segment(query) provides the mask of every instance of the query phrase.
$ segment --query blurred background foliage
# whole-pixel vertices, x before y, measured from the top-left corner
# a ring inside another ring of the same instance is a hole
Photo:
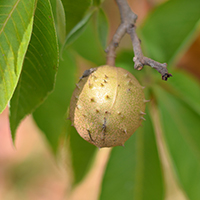
[[[134,71],[133,54],[130,38],[126,36],[121,42],[117,51],[116,66],[122,67],[128,70],[136,76],[140,83],[146,87],[145,92],[146,99],[151,100],[146,109],[146,120],[142,125],[125,144],[125,147],[117,147],[99,150],[94,146],[84,141],[78,134],[67,118],[67,114],[70,100],[75,84],[81,76],[84,70],[106,64],[106,56],[104,51],[120,22],[119,12],[116,3],[112,0],[88,0],[84,1],[78,0],[71,1],[67,0],[38,0],[36,11],[34,17],[32,34],[36,37],[31,37],[18,85],[11,100],[10,115],[10,125],[14,139],[16,129],[23,118],[34,110],[33,115],[32,126],[26,120],[22,122],[16,135],[24,142],[16,142],[16,147],[21,153],[27,149],[26,144],[23,148],[19,145],[33,142],[32,149],[28,154],[19,159],[12,161],[15,153],[9,159],[4,156],[5,146],[0,146],[0,164],[0,187],[0,199],[78,199],[99,199],[103,200],[110,199],[133,199],[138,200],[159,199],[181,200],[185,199],[200,200],[200,131],[200,55],[200,37],[199,33],[200,19],[200,0],[171,0],[167,1],[151,0],[128,0],[129,4],[134,12],[138,15],[137,30],[142,46],[145,55],[160,62],[168,62],[168,70],[174,76],[165,83],[158,72],[146,66],[142,71]],[[28,133],[33,131],[40,134],[39,139],[33,140],[27,136],[18,136],[22,132]],[[0,125],[0,137],[4,134],[3,121]],[[32,62],[33,69],[25,67]],[[1,116],[7,116],[9,112],[5,111]],[[27,129],[20,128],[28,125]],[[40,188],[44,184],[44,189]],[[40,51],[38,54],[37,47]]]

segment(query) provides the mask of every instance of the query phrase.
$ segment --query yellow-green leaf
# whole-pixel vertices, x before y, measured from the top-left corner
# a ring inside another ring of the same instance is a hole
[[[33,23],[33,19],[35,4],[35,0],[11,0],[7,1],[3,0],[0,3],[0,113],[3,111],[12,96],[18,81],[20,75],[25,54],[30,40],[32,29]]]
[[[31,39],[25,58],[20,78],[16,89],[10,104],[10,125],[12,136],[14,139],[16,129],[22,119],[27,115],[34,111],[37,106],[42,103],[48,94],[53,90],[55,79],[55,75],[57,71],[58,61],[58,52],[57,41],[54,24],[51,8],[49,0],[38,0],[37,7],[35,11],[33,31]]]

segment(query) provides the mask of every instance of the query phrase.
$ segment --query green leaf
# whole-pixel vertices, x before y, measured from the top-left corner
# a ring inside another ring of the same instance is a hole
[[[81,21],[70,31],[65,40],[63,47],[63,49],[68,46],[73,42],[82,34],[85,29],[87,24],[95,10],[96,9],[91,9],[91,10],[87,12],[87,13]]]
[[[100,199],[103,200],[108,200],[112,199],[119,200],[130,200],[134,199],[139,200],[145,200],[149,199],[160,200],[164,199],[164,189],[162,173],[161,168],[161,164],[158,155],[155,138],[153,130],[151,121],[148,114],[144,117],[147,119],[144,123],[144,127],[137,130],[125,144],[125,147],[116,147],[112,150],[105,173],[102,184],[102,189]]]
[[[85,14],[87,10],[88,10],[92,3],[92,0],[72,0],[62,0],[62,1],[64,7],[66,20],[66,34],[68,34],[75,26],[77,24],[81,21]]]
[[[66,26],[65,13],[63,5],[61,0],[56,0],[56,8],[57,18],[56,23],[57,21],[57,27],[58,37],[61,44],[63,44],[65,40],[66,34]]]
[[[174,95],[178,96],[180,98],[186,103],[196,112],[200,115],[200,85],[199,81],[195,80],[196,79],[187,73],[179,70],[180,71],[174,71],[173,74],[173,79],[171,79],[168,83],[171,87],[170,89]]]
[[[141,83],[144,82],[144,74],[139,71],[134,69],[134,64],[133,60],[134,54],[132,50],[123,50],[119,52],[116,58],[116,66],[119,67],[123,68],[132,73]],[[143,69],[144,71],[148,69],[149,68],[145,68]]]
[[[101,47],[100,43],[97,37],[96,30],[94,24],[91,20],[86,28],[86,29],[80,37],[73,43],[71,47],[79,54],[86,59],[98,65],[98,66],[103,65],[106,63],[106,59],[105,53]]]
[[[55,89],[48,97],[44,103],[37,108],[33,114],[34,119],[39,127],[45,135],[51,146],[53,151],[56,152],[58,147],[59,139],[62,134],[66,134],[66,128],[70,122],[66,118],[66,113],[69,106],[70,101],[72,93],[75,87],[75,80],[76,68],[75,61],[73,57],[69,52],[65,51],[63,55],[63,59],[64,60],[60,59],[58,71],[56,79]]]
[[[95,152],[96,152],[97,149],[98,148],[93,145],[87,142],[82,138],[79,135],[75,129],[76,128],[70,127],[69,130],[71,155],[73,171],[74,171],[74,184],[76,184],[80,182],[84,177],[89,170],[93,160]]]
[[[38,0],[37,7],[35,11],[33,31],[31,39],[25,58],[22,71],[20,77],[17,87],[13,96],[11,100],[10,115],[10,125],[12,136],[14,139],[16,129],[22,119],[27,115],[34,111],[37,106],[42,103],[48,94],[52,91],[54,86],[55,76],[57,70],[58,60],[58,54],[57,41],[55,33],[55,28],[50,5],[49,0]]]
[[[33,19],[35,4],[35,0],[10,0],[8,1],[0,1],[0,52],[1,50],[0,57],[0,113],[2,112],[11,98],[18,81],[20,75],[25,54],[27,50],[31,35],[33,23]]]
[[[184,50],[189,44],[194,36],[194,32],[198,29],[200,16],[200,10],[199,12],[200,4],[200,0],[190,0],[192,1],[184,0],[174,0],[172,1],[168,1],[157,8],[152,13],[147,19],[141,30],[142,42],[146,48],[149,57],[158,61],[163,62],[171,63],[176,58],[177,54]]]
[[[93,5],[96,6],[100,6],[101,4],[104,0],[93,0]]]
[[[166,144],[167,147],[171,156],[172,161],[174,170],[178,179],[179,183],[184,190],[190,200],[199,200],[200,198],[200,144],[200,136],[199,132],[200,128],[200,116],[188,107],[188,105],[182,102],[180,99],[176,98],[162,89],[161,87],[155,87],[154,90],[157,98],[158,106],[160,112],[161,122],[163,128],[163,132]]]
[[[104,49],[105,49],[107,44],[108,30],[109,29],[108,22],[107,18],[104,11],[100,8],[98,12],[97,19],[97,24],[98,36],[101,44],[103,48]]]
[[[57,21],[57,17],[55,16],[57,16],[56,7],[56,1],[58,0],[50,0],[51,5],[52,9],[52,11],[54,18],[55,23]]]

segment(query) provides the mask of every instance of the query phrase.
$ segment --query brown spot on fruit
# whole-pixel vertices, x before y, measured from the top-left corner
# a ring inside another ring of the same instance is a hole
[[[105,98],[108,99],[110,98],[109,95],[106,95]]]
[[[94,98],[91,98],[90,101],[93,102],[95,101]]]
[[[121,68],[106,65],[99,67],[89,76],[84,78],[75,89],[70,102],[70,119],[77,131],[84,139],[100,148],[104,147],[121,146],[135,131],[141,124],[143,120],[141,118],[145,111],[144,91],[135,77],[127,71]],[[104,81],[103,88],[102,85],[102,80],[108,79],[109,76],[109,82]],[[88,87],[88,84],[92,84],[92,88]],[[81,109],[78,107],[81,103]]]

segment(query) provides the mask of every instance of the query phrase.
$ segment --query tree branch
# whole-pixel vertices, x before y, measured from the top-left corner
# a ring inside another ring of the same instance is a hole
[[[137,19],[137,15],[131,10],[126,0],[116,0],[117,4],[119,8],[121,19],[121,23],[113,37],[113,38],[110,44],[107,48],[106,50],[107,56],[107,64],[113,66],[115,66],[115,61],[116,55],[115,51],[124,35],[127,33],[130,35],[132,41],[133,47],[133,49],[135,56],[133,59],[134,63],[135,63],[134,67],[137,71],[143,69],[144,65],[146,65],[150,66],[155,69],[162,75],[162,80],[166,80],[173,75],[168,73],[167,67],[167,63],[160,63],[144,56],[141,49],[140,41],[136,33],[136,29],[135,24]]]

